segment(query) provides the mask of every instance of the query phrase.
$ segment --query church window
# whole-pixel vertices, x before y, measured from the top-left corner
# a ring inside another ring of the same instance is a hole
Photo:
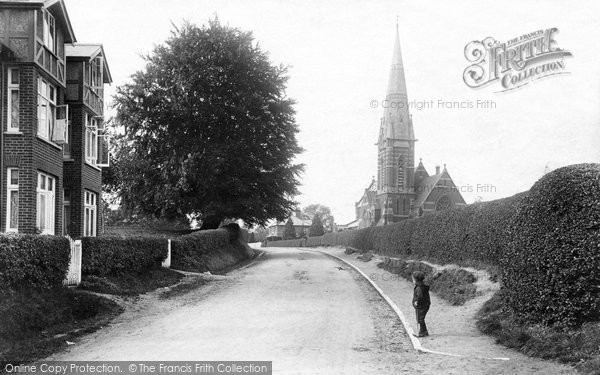
[[[399,189],[403,189],[404,187],[404,159],[401,155],[398,161],[397,181],[398,190]]]

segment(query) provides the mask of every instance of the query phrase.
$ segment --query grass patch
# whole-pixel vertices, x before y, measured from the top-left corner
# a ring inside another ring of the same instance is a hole
[[[495,337],[497,343],[517,350],[529,356],[555,360],[575,366],[581,372],[587,374],[600,374],[600,322],[587,323],[577,329],[561,330],[539,325],[522,325],[511,315],[502,308],[502,289],[485,303],[477,315],[477,327],[484,333]]]
[[[62,287],[58,287],[48,290],[24,290],[10,292],[0,296],[0,363],[26,363],[46,356],[67,346],[67,341],[72,340],[79,336],[96,330],[107,323],[115,316],[123,311],[121,307],[111,300],[85,292]]]
[[[148,269],[136,274],[109,275],[101,277],[99,276],[84,276],[81,283],[80,288],[86,290],[107,294],[131,296],[137,295],[152,291],[156,289],[172,285],[177,283],[184,277],[181,273],[165,268],[157,268],[153,269]]]
[[[397,274],[411,282],[413,272],[418,271],[424,272],[426,276],[425,283],[430,286],[430,291],[434,293],[439,297],[455,306],[464,305],[465,302],[475,297],[477,292],[474,284],[477,279],[471,272],[458,268],[449,268],[439,271],[432,267],[424,263],[417,261],[408,261],[400,259],[394,259],[386,258],[378,266],[393,274]]]

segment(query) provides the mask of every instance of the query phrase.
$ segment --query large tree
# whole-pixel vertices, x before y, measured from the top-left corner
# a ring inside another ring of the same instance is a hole
[[[294,197],[297,193],[298,178],[304,166],[294,163],[294,157],[302,151],[296,140],[298,130],[294,116],[293,101],[286,96],[287,67],[271,65],[267,53],[258,46],[251,33],[222,25],[216,19],[201,27],[187,23],[173,30],[170,38],[147,56],[145,68],[132,76],[132,81],[118,88],[115,98],[118,126],[124,127],[124,134],[116,138],[116,150],[112,174],[113,190],[117,192],[124,204],[159,217],[172,218],[187,216],[201,220],[204,229],[215,228],[226,218],[241,219],[249,225],[264,225],[271,217],[283,221],[295,207]]]
[[[319,215],[324,227],[325,232],[332,232],[334,225],[334,218],[329,207],[325,206],[321,204],[310,204],[304,208],[304,213],[313,219],[315,215]]]

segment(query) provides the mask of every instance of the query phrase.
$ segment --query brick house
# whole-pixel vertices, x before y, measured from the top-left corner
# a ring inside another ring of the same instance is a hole
[[[0,55],[2,91],[1,109],[2,119],[0,172],[0,227],[3,232],[39,233],[56,235],[69,234],[74,237],[97,235],[100,214],[101,168],[108,163],[108,149],[103,131],[103,85],[112,81],[101,45],[77,44],[63,0],[13,0],[0,2]]]
[[[301,210],[296,210],[293,215],[290,216],[290,220],[291,219],[298,238],[302,237],[307,234],[308,230],[312,223],[311,218],[306,215],[302,214]],[[285,230],[286,221],[276,222],[271,223],[267,228],[268,230],[268,236],[271,237],[275,236],[278,237],[283,237]]]

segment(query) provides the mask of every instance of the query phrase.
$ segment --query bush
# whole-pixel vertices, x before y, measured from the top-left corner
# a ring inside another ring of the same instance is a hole
[[[555,360],[566,363],[574,364],[578,370],[585,374],[600,374],[600,323],[584,323],[581,328],[566,331],[540,325],[528,325],[520,323],[512,313],[504,310],[505,290],[500,290],[490,300],[486,301],[482,308],[477,314],[477,327],[484,333],[495,337],[497,343],[513,348],[531,356]]]
[[[600,164],[581,164],[558,169],[540,179],[523,199],[510,229],[511,239],[502,260],[502,278],[505,289],[505,302],[519,320],[526,322],[560,326],[578,326],[586,322],[600,320]]]
[[[68,269],[70,256],[70,244],[66,237],[38,235],[11,235],[0,235],[0,293],[4,291],[32,288],[39,289],[46,289],[62,285]]]
[[[160,263],[166,258],[168,249],[167,244],[167,239],[157,238],[135,237],[126,238],[118,237],[84,237],[82,240],[82,274],[87,275],[103,276],[110,275],[119,275],[127,273],[138,273],[145,270],[160,266]]]
[[[421,271],[426,275],[425,282],[436,295],[454,305],[462,305],[467,301],[476,296],[476,288],[474,284],[476,278],[472,273],[460,268],[448,268],[438,271],[433,267],[423,262],[400,259],[396,259],[384,258],[383,262],[379,263],[378,266],[393,274],[397,274],[407,280],[412,282],[412,274],[416,271]]]
[[[175,269],[184,270],[193,272],[220,271],[250,256],[248,250],[240,240],[242,236],[239,231],[239,226],[237,229],[238,234],[233,234],[235,227],[231,227],[214,230],[208,230],[198,231],[188,235],[175,238],[172,242],[171,267]]]

